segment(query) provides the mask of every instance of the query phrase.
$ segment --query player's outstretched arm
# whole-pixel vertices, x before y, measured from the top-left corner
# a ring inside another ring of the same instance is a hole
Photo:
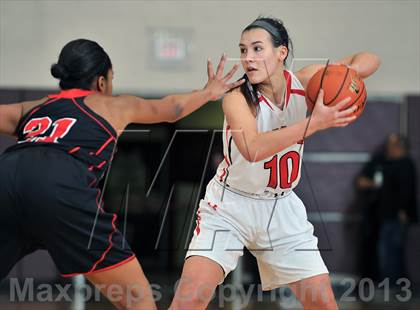
[[[169,95],[161,99],[156,99],[148,100],[135,96],[127,95],[123,95],[116,97],[118,107],[122,114],[124,124],[135,123],[147,123],[174,122],[190,114],[202,106],[209,101],[216,100],[225,94],[229,90],[238,86],[244,82],[243,80],[232,82],[230,81],[239,66],[235,64],[232,69],[223,77],[224,66],[226,61],[226,55],[224,54],[219,63],[216,73],[214,73],[212,63],[209,58],[207,66],[208,72],[208,82],[202,90],[194,91],[189,93]]]
[[[0,104],[0,133],[9,135],[13,135],[15,129],[20,118],[22,114],[22,104],[18,103],[14,103],[16,104]]]
[[[49,98],[46,97],[36,100],[22,102],[18,103],[6,104],[0,104],[0,133],[14,136],[16,128],[24,112],[46,101]]]
[[[250,110],[245,99],[241,93],[237,91],[232,92],[225,97],[222,106],[228,123],[231,129],[233,139],[243,157],[250,162],[256,162],[268,158],[303,139],[321,130],[332,127],[344,127],[350,122],[354,120],[355,116],[350,116],[357,108],[353,106],[345,110],[341,111],[348,103],[351,98],[347,98],[336,105],[331,107],[325,106],[323,102],[323,91],[321,90],[316,102],[312,116],[287,127],[269,132],[259,133],[257,129],[257,125],[255,117]]]
[[[379,56],[375,54],[370,52],[360,52],[344,58],[332,63],[335,64],[342,64],[347,66],[355,70],[362,79],[364,79],[372,75],[378,69],[380,65],[380,61]],[[325,64],[312,64],[305,67],[295,73],[304,88],[306,88],[307,84],[313,75],[320,69],[325,67]]]

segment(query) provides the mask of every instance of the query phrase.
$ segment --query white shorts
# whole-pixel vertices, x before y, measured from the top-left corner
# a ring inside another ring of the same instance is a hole
[[[197,225],[186,256],[201,256],[209,258],[219,264],[223,269],[226,277],[230,271],[236,268],[239,257],[243,255],[244,246],[256,257],[258,265],[263,290],[270,290],[286,284],[328,272],[317,246],[317,239],[313,234],[313,225],[308,222],[305,208],[302,202],[293,191],[283,197],[275,199],[256,199],[232,191],[213,179],[207,186],[205,197],[201,200],[197,214]]]

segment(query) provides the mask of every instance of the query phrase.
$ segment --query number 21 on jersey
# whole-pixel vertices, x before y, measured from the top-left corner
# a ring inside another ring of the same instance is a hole
[[[34,118],[29,121],[25,126],[23,130],[26,139],[19,142],[44,142],[57,143],[59,139],[63,138],[68,133],[72,126],[76,123],[76,119],[72,118],[62,118],[52,122],[51,118],[47,117],[40,118]],[[45,136],[39,137],[42,135],[53,125],[53,129],[49,136]]]

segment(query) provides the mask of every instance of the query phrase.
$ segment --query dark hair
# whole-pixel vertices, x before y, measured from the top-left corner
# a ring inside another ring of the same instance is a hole
[[[89,90],[90,89],[95,78],[100,76],[104,76],[106,80],[109,69],[112,69],[112,64],[110,58],[101,46],[97,43],[93,41],[84,39],[77,39],[66,44],[61,51],[57,63],[51,66],[51,72],[52,76],[60,80],[59,84],[61,89],[66,89],[77,88]]]
[[[283,23],[280,19],[269,17],[262,17],[260,16],[244,29],[242,32],[243,33],[252,29],[259,28],[266,30],[270,35],[272,43],[274,47],[285,46],[288,50],[289,55],[289,50],[293,55],[293,44]],[[250,107],[254,106],[257,102],[257,85],[252,85],[245,73],[241,79],[245,79],[245,83],[240,86],[240,91],[244,96],[247,102]],[[288,56],[284,60],[284,65]]]

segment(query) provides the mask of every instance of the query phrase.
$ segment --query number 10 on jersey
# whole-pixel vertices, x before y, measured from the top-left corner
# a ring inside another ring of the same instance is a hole
[[[282,189],[289,189],[299,176],[300,162],[300,154],[295,151],[289,151],[281,156],[280,159],[277,154],[273,156],[271,160],[264,163],[264,169],[270,170],[269,179],[267,187],[275,189],[279,186]]]

